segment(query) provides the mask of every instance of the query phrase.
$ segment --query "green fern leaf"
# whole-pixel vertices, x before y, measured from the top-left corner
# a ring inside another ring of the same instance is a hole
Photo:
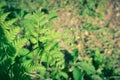
[[[7,17],[10,13],[10,12],[6,13],[5,13],[1,15],[0,16],[0,23],[4,22]]]

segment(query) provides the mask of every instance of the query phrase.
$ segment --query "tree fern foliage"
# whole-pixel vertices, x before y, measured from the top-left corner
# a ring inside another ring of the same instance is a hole
[[[25,72],[21,70],[23,69],[21,63],[17,62],[17,57],[18,57],[17,53],[17,49],[14,45],[14,43],[17,39],[16,40],[17,34],[17,27],[13,26],[13,22],[14,24],[16,20],[15,19],[7,21],[6,19],[9,14],[10,13],[4,13],[6,14],[1,14],[0,17],[0,60],[1,58],[0,67],[0,72],[1,70],[0,75],[0,79],[3,80],[8,80],[13,79],[18,80],[20,79],[17,79],[19,75],[20,78],[24,78],[22,77],[24,73],[21,72]],[[17,71],[18,73],[18,74],[16,73]],[[17,65],[19,66],[16,66]]]
[[[61,70],[63,70],[65,66],[64,61],[64,55],[61,53],[59,45],[59,40],[60,34],[57,33],[55,29],[53,29],[50,26],[49,20],[50,20],[57,16],[56,13],[45,14],[40,10],[35,11],[35,12],[27,14],[21,22],[19,26],[15,24],[18,20],[17,18],[13,19],[7,19],[10,12],[4,13],[1,12],[0,17],[0,61],[0,80],[31,80],[40,79],[44,80],[50,78],[54,79],[58,79],[62,78],[64,79],[68,77],[66,73]],[[52,31],[48,31],[51,29],[52,29]]]
[[[0,79],[4,79],[5,80],[9,79],[8,70],[9,67],[11,63],[11,58],[8,56],[12,56],[9,54],[15,54],[15,49],[8,41],[3,30],[1,26],[0,27],[0,36],[1,34],[0,41],[0,61],[1,59],[0,66]]]
[[[54,28],[53,30],[51,26],[50,28],[51,23],[50,25],[49,20],[50,20],[57,16],[56,15],[54,12],[49,14],[46,14],[42,12],[40,11],[42,10],[38,10],[33,13],[27,14],[24,18],[24,19],[21,24],[22,24],[23,27],[25,31],[25,36],[29,42],[28,46],[33,46],[28,50],[32,50],[32,54],[27,54],[30,55],[31,55],[35,57],[31,62],[32,62],[32,64],[38,65],[41,67],[37,67],[41,69],[40,74],[44,76],[41,77],[43,77],[42,79],[48,78],[52,78],[55,79],[53,78],[57,79],[53,76],[56,75],[60,76],[56,78],[61,78],[62,75],[57,73],[62,70],[63,68],[64,70],[64,55],[61,53],[59,45],[59,39],[60,35],[59,35]],[[51,75],[46,75],[49,74]]]

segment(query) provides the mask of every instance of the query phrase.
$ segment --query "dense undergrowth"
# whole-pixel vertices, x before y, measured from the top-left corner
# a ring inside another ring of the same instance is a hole
[[[120,80],[120,62],[119,64],[120,58],[120,24],[112,24],[113,18],[114,17],[110,18],[111,16],[116,15],[119,17],[118,13],[113,12],[113,8],[114,9],[118,8],[114,6],[110,0],[107,1],[103,0],[0,0],[0,80]],[[113,3],[119,4],[119,1],[115,0],[117,1]]]

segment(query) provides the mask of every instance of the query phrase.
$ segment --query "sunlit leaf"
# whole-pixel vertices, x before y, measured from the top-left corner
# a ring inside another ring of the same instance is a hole
[[[80,62],[80,64],[81,69],[83,69],[88,75],[93,74],[97,73],[96,72],[96,71],[94,67],[91,63],[88,63],[84,61]]]

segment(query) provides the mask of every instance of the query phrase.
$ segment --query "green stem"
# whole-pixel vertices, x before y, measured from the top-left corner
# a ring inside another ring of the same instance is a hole
[[[35,48],[31,51],[21,57],[21,58],[26,56],[30,54],[30,53],[34,51],[39,47],[37,47]]]

